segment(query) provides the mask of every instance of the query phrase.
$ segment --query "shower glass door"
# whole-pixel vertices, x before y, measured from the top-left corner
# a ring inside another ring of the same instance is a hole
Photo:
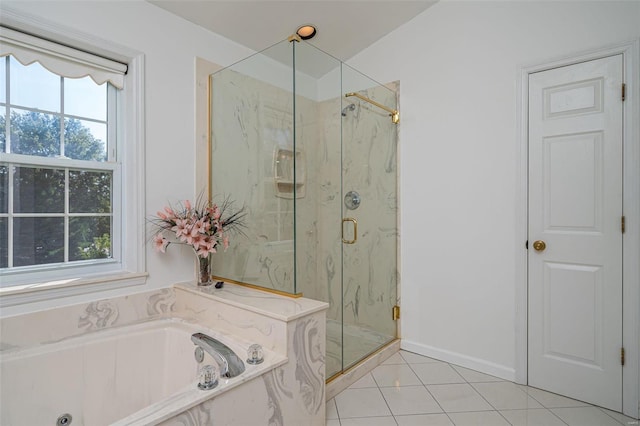
[[[341,185],[341,113],[342,94],[340,61],[305,42],[293,42],[292,47],[295,58],[294,64],[295,70],[295,148],[305,153],[308,187],[304,197],[297,196],[295,200],[296,258],[296,279],[299,290],[307,297],[329,303],[326,327],[326,378],[330,377],[343,371],[342,300],[342,249],[340,226],[342,216]]]
[[[352,68],[342,64],[342,86],[343,92],[341,109],[342,205],[342,310],[343,370],[352,366],[378,349],[396,338],[396,322],[392,316],[392,311],[397,302],[397,283],[398,279],[397,258],[398,233],[397,228],[397,124],[393,124],[390,113],[379,106],[395,110],[397,102],[395,91],[376,82]]]

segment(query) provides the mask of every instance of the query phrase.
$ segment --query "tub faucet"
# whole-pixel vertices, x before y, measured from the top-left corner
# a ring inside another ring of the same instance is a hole
[[[221,342],[203,333],[195,333],[190,337],[193,343],[211,355],[218,364],[220,368],[220,377],[232,378],[237,376],[245,371],[245,367],[243,361],[227,346]]]

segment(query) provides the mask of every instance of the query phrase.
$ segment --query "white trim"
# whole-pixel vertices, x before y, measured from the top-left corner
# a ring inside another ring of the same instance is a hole
[[[558,58],[542,64],[523,66],[519,69],[517,109],[518,113],[517,128],[520,142],[516,150],[517,154],[516,164],[518,181],[516,199],[516,246],[523,249],[516,252],[515,327],[515,382],[523,384],[527,384],[527,252],[524,248],[524,244],[528,237],[528,205],[528,76],[532,73],[620,54],[623,55],[625,80],[627,87],[627,99],[623,105],[624,135],[624,213],[627,219],[627,229],[623,239],[623,343],[626,349],[626,363],[623,369],[623,410],[625,415],[638,418],[640,414],[640,339],[640,254],[640,187],[640,118],[640,40],[636,40],[567,57]]]
[[[0,294],[0,306],[11,306],[98,292],[145,284],[146,280],[145,222],[144,218],[145,210],[145,131],[144,54],[126,47],[35,17],[12,10],[3,6],[0,15],[1,24],[58,42],[71,45],[80,49],[94,51],[100,55],[128,63],[128,69],[125,84],[119,95],[124,98],[117,118],[121,132],[116,149],[123,153],[121,166],[122,170],[121,197],[113,202],[120,204],[123,221],[121,227],[123,237],[119,248],[113,248],[121,251],[121,266],[118,272],[105,273],[98,275],[72,277],[68,282],[63,280],[35,283],[29,294],[11,289]]]
[[[491,362],[486,360],[451,351],[446,350],[404,339],[401,339],[401,349],[443,361],[498,377],[505,380],[515,381],[515,370],[509,367]]]
[[[130,60],[128,76],[131,82],[124,90],[129,100],[123,107],[132,109],[121,112],[121,117],[125,122],[122,128],[129,132],[119,139],[118,150],[125,150],[125,162],[123,166],[122,175],[124,182],[130,182],[129,176],[134,177],[135,185],[125,185],[122,190],[122,215],[125,220],[123,235],[136,236],[123,242],[123,251],[122,256],[123,266],[126,270],[141,272],[146,270],[146,258],[145,243],[146,239],[144,214],[145,214],[146,193],[145,150],[146,133],[145,128],[145,93],[144,80],[145,70],[144,55],[140,54]],[[135,141],[135,143],[124,143],[128,141]]]
[[[24,286],[15,286],[0,290],[0,308],[4,308],[14,306],[65,297],[69,297],[78,295],[139,285],[144,285],[146,281],[147,273],[127,273],[121,274],[102,276],[94,278],[80,278],[46,282]]]
[[[108,162],[103,162],[82,160],[53,157],[42,157],[33,155],[29,155],[9,153],[3,153],[2,161],[16,165],[28,167],[49,167],[62,169],[66,168],[76,170],[107,171],[114,171],[117,167],[116,163]]]
[[[625,76],[627,95],[624,107],[624,192],[623,211],[628,223],[623,240],[623,340],[626,349],[626,364],[623,370],[623,408],[626,415],[640,418],[640,261],[640,114],[640,40],[636,40],[626,47],[624,55]]]
[[[518,88],[516,105],[517,115],[517,127],[520,142],[516,148],[516,194],[515,223],[516,227],[515,234],[516,238],[515,247],[515,281],[516,285],[515,292],[515,315],[514,319],[515,343],[515,382],[524,385],[528,384],[528,368],[527,364],[528,342],[528,325],[527,321],[528,313],[528,267],[527,250],[525,245],[528,238],[528,109],[528,69],[523,69],[517,81]]]

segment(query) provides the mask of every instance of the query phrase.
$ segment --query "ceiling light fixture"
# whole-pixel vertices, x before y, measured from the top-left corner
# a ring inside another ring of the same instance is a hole
[[[308,24],[307,25],[303,25],[298,28],[296,32],[297,35],[303,40],[307,40],[312,38],[316,35],[317,31],[315,27],[315,26]]]

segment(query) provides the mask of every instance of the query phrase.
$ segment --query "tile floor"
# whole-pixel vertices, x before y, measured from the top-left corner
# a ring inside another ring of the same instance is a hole
[[[469,425],[492,426],[575,426],[603,426],[638,425],[638,421],[614,412],[534,388],[520,385],[458,366],[405,351],[400,351],[327,403],[327,426],[465,426]]]

